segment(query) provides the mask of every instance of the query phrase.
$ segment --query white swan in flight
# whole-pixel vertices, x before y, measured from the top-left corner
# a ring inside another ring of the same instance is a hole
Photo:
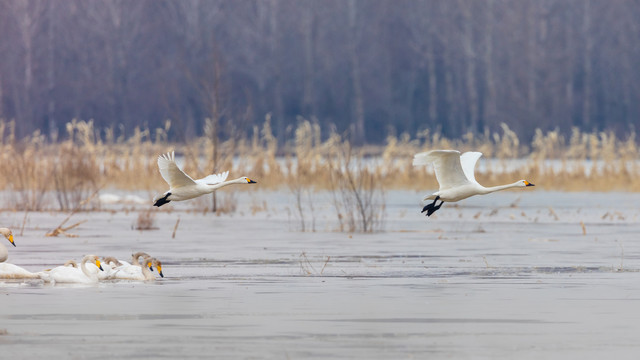
[[[202,179],[194,180],[180,169],[175,162],[174,152],[169,153],[158,156],[158,168],[164,180],[169,184],[170,188],[167,192],[154,198],[154,206],[159,207],[171,201],[182,201],[198,197],[212,192],[222,187],[233,184],[252,184],[256,182],[246,177],[241,177],[235,180],[225,181],[229,173],[228,171],[218,174],[209,175]]]
[[[8,258],[8,250],[4,244],[0,243],[0,279],[28,279],[39,278],[39,275],[31,272],[19,266],[5,262]],[[12,231],[7,228],[0,228],[0,232],[14,247],[16,246],[13,238]]]
[[[433,163],[436,177],[439,184],[439,191],[424,197],[423,200],[433,200],[433,202],[424,206],[422,212],[427,212],[426,216],[429,216],[440,208],[444,202],[456,202],[475,195],[482,195],[511,188],[533,186],[533,184],[525,180],[520,180],[511,184],[489,187],[484,187],[477,182],[474,175],[474,169],[477,161],[483,154],[479,152],[466,152],[461,155],[459,151],[453,150],[434,150],[414,155],[413,166],[421,166]],[[440,204],[436,206],[437,200],[441,200]]]

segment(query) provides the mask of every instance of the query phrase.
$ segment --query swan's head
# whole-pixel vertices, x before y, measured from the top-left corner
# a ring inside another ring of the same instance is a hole
[[[529,182],[526,180],[520,180],[518,183],[519,186],[526,187],[531,186],[535,186],[534,184]]]
[[[153,271],[153,259],[148,255],[146,255],[143,260],[142,264],[140,264],[141,267],[145,267],[144,266],[148,267],[150,271]]]
[[[85,257],[88,258],[86,261],[90,261],[96,265],[101,271],[105,271],[104,270],[101,265],[101,263],[97,255],[89,255]]]
[[[241,177],[240,180],[248,184],[258,183],[256,181],[252,180],[249,178],[245,176],[246,177]]]
[[[150,258],[148,257],[144,259],[144,266],[145,266],[149,267],[150,271],[154,269],[151,267],[155,267],[161,277],[165,277],[164,276],[162,272],[162,262],[155,258]]]
[[[6,228],[0,228],[0,234],[2,234],[14,247],[17,245],[15,245],[13,237],[12,232],[10,229]]]
[[[100,261],[97,257],[95,260],[96,267],[97,266],[101,271],[105,271],[104,270],[101,265]]]
[[[156,268],[158,272],[161,277],[165,277],[164,276],[162,272],[162,266],[161,261],[154,258],[154,265]]]

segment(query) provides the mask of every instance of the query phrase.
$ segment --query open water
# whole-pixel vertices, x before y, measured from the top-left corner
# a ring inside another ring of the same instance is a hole
[[[305,216],[316,218],[315,232],[298,232],[300,221],[288,193],[243,192],[237,195],[238,210],[231,215],[218,216],[190,210],[188,203],[172,205],[173,212],[155,210],[155,230],[139,231],[134,229],[139,212],[119,210],[75,214],[69,222],[87,221],[69,232],[79,236],[51,238],[43,236],[63,220],[66,213],[30,213],[20,236],[24,212],[1,212],[2,225],[13,227],[17,248],[11,247],[9,261],[35,272],[90,253],[128,259],[133,251],[145,251],[162,260],[165,277],[154,282],[106,282],[91,286],[49,285],[37,280],[0,282],[0,359],[166,358],[353,359],[453,358],[462,359],[636,358],[640,352],[640,224],[639,195],[626,193],[553,193],[533,190],[499,193],[445,205],[430,219],[419,214],[422,193],[393,191],[388,193],[384,231],[371,234],[335,232],[337,221],[328,197],[322,197]],[[171,237],[178,217],[180,221],[175,238]]]

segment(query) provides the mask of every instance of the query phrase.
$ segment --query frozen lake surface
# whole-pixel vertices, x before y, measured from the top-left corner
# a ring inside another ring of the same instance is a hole
[[[2,225],[13,227],[17,248],[11,247],[9,261],[35,272],[90,253],[127,259],[133,251],[145,251],[162,260],[165,277],[154,282],[107,282],[92,286],[47,285],[39,281],[0,282],[0,350],[3,358],[78,359],[102,357],[117,358],[266,358],[283,359],[322,358],[335,359],[472,358],[476,359],[635,358],[640,351],[639,333],[640,279],[640,195],[627,193],[557,193],[534,191],[506,192],[465,200],[457,206],[446,204],[430,219],[419,214],[421,193],[396,191],[388,193],[385,231],[372,234],[335,233],[336,220],[331,205],[324,196],[313,205],[317,232],[300,232],[289,193],[243,192],[236,195],[239,210],[231,215],[217,216],[189,210],[188,204],[169,205],[174,211],[156,211],[156,230],[134,231],[137,211],[108,211],[75,214],[69,223],[88,220],[73,231],[79,238],[48,238],[43,236],[67,216],[60,213],[29,213],[23,235],[19,235],[25,213],[2,212]],[[178,216],[180,220],[175,239],[171,237]]]

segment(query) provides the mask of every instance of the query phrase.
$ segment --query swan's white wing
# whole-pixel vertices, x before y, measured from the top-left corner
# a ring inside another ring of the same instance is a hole
[[[478,160],[482,156],[482,152],[464,152],[460,157],[460,163],[463,171],[465,175],[470,182],[477,183],[474,173],[475,166]]]
[[[181,170],[177,165],[175,159],[174,152],[170,152],[172,153],[163,154],[158,157],[158,167],[163,178],[170,186],[170,188],[175,188],[184,186],[195,185],[195,181]]]
[[[214,185],[222,182],[226,180],[229,174],[229,171],[225,171],[225,172],[217,174],[212,174],[205,177],[201,179],[195,180],[196,183],[200,183],[210,185]]]
[[[467,184],[470,182],[463,171],[460,160],[460,152],[455,150],[432,150],[432,151],[416,154],[413,161],[414,166],[433,163],[436,177],[440,187],[439,191]]]

